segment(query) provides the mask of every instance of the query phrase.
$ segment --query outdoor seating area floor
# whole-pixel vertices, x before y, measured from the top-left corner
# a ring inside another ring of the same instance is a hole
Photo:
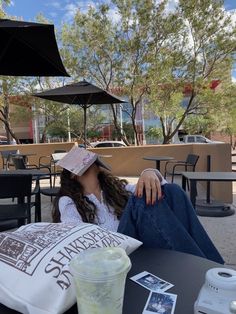
[[[224,217],[203,217],[199,216],[199,219],[203,225],[208,234],[219,251],[223,257],[227,266],[236,269],[236,213],[235,215]],[[52,222],[51,216],[52,204],[50,196],[41,195],[42,209],[42,221],[47,222]],[[230,206],[236,210],[236,181],[233,184],[233,204]],[[198,198],[204,199],[206,192],[198,183]],[[127,179],[131,183],[136,183],[138,177],[121,177]],[[181,181],[177,178],[175,182],[181,185]],[[59,184],[59,178],[57,178],[56,184]],[[33,221],[34,217],[34,213],[33,212],[32,220]],[[43,186],[44,184],[44,180],[42,180]]]

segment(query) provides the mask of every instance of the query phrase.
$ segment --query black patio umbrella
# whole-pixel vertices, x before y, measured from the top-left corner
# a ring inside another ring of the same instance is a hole
[[[44,24],[4,19],[0,19],[0,75],[15,76],[69,76],[65,69],[60,56],[57,45],[54,30],[54,26],[51,24]]]
[[[86,148],[87,135],[86,132],[87,121],[86,116],[87,108],[93,105],[102,104],[124,103],[125,101],[94,85],[86,81],[81,81],[81,82],[69,84],[62,87],[57,88],[34,94],[32,95],[34,96],[46,99],[63,103],[70,104],[78,105],[82,107],[84,111],[84,144]]]

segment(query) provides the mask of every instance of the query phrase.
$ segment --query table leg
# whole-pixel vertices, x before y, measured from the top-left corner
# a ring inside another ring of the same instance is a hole
[[[156,169],[160,171],[160,161],[158,160],[156,160]]]
[[[41,222],[41,196],[40,189],[38,193],[36,193],[35,198],[35,222]]]
[[[207,204],[210,204],[211,200],[210,199],[210,181],[207,181],[206,196],[206,200]]]
[[[18,205],[19,204],[23,204],[24,202],[24,197],[18,197],[17,200]],[[18,227],[19,227],[25,224],[25,219],[19,219],[18,222]]]
[[[41,222],[41,196],[40,187],[39,178],[37,178],[36,183],[35,191],[36,189],[35,198],[35,222]]]
[[[185,192],[186,190],[186,181],[187,181],[186,177],[182,175],[182,187]]]
[[[195,180],[191,180],[190,178],[189,182],[190,180],[190,199],[194,208],[195,208],[196,204],[197,189],[196,188],[197,181]]]

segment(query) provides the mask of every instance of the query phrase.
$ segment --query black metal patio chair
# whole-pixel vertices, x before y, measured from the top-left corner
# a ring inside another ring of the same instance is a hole
[[[5,230],[7,225],[9,229],[10,228],[14,227],[14,222],[16,228],[24,224],[31,222],[31,207],[35,206],[35,203],[31,202],[32,188],[32,175],[30,174],[19,175],[8,173],[10,174],[0,174],[0,187],[1,185],[0,194],[0,231]],[[16,197],[17,202],[13,201]]]
[[[39,177],[40,180],[43,179],[49,179],[50,188],[51,186],[52,188],[51,175],[51,170],[49,167],[45,166],[38,166],[34,164],[26,164],[24,157],[19,155],[14,155],[13,157],[12,155],[12,160],[15,167],[15,169],[31,170],[34,169],[41,170],[45,170],[45,175]],[[37,179],[39,178],[38,177],[36,178],[33,177],[33,179]]]
[[[54,152],[50,155],[44,155],[39,157],[39,167],[42,166],[51,167],[49,168],[55,167],[55,163],[53,158],[53,154],[62,153],[66,153],[66,150],[58,149],[59,150],[54,150]]]
[[[12,159],[12,155],[16,154],[17,152],[17,150],[4,150],[6,151],[1,151],[2,163],[2,168],[8,170],[10,166],[14,166]]]
[[[49,181],[49,190],[53,188],[52,185],[52,175],[51,170],[49,167],[45,166],[38,166],[33,164],[29,165],[25,163],[25,158],[24,160],[23,156],[18,156],[16,155],[12,157],[13,162],[15,166],[15,169],[30,170],[36,169],[39,170],[46,170],[45,175],[35,176],[33,174],[33,181],[35,181],[35,188],[32,192],[32,195],[36,196],[35,197],[36,211],[35,220],[40,222],[41,218],[40,217],[36,217],[41,215],[41,207],[40,202],[41,204],[40,197],[41,189],[40,184],[40,180],[43,180],[48,179]]]
[[[199,155],[192,154],[188,154],[186,159],[185,161],[177,160],[171,160],[166,162],[165,167],[165,171],[164,173],[165,179],[167,175],[171,175],[171,182],[174,182],[174,177],[177,175],[181,175],[181,172],[186,171],[195,171],[196,165],[198,161],[199,157]]]

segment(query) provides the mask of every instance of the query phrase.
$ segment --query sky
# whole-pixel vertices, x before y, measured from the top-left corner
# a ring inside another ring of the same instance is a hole
[[[46,17],[54,24],[59,26],[62,21],[67,21],[71,20],[74,14],[75,10],[79,7],[81,11],[86,11],[89,6],[96,6],[102,3],[110,3],[110,0],[60,0],[11,0],[11,5],[5,8],[5,11],[10,15],[21,17],[25,20],[34,21],[37,14],[41,12]],[[236,9],[236,0],[225,0],[225,10],[231,10]],[[178,0],[169,0],[169,6],[170,8],[175,5]]]
[[[87,10],[89,6],[96,6],[102,3],[110,3],[110,0],[98,0],[94,1],[90,0],[11,0],[11,5],[5,8],[5,11],[10,15],[21,17],[25,20],[34,21],[38,13],[41,13],[55,25],[60,25],[64,21],[70,21],[74,14],[76,9],[80,8],[82,12]]]
[[[11,0],[11,5],[4,8],[6,13],[11,16],[15,16],[22,19],[26,21],[35,21],[35,17],[40,13],[41,13],[52,23],[58,28],[62,22],[70,22],[72,19],[76,10],[76,9],[80,8],[81,12],[85,12],[91,6],[96,6],[102,3],[110,4],[111,0],[47,0]],[[225,8],[227,11],[231,10],[235,10],[235,21],[236,19],[236,0],[225,0],[224,3]],[[178,0],[169,0],[169,9],[175,6]],[[236,82],[236,65],[233,71],[232,76],[233,81]],[[111,10],[110,13],[113,19],[117,18],[115,11]]]

